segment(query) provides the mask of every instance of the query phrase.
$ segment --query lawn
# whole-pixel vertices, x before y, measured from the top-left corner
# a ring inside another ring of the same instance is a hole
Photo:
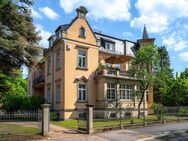
[[[120,122],[120,120],[118,119],[114,120],[94,120],[94,128],[96,129],[100,128],[104,128],[106,126],[117,126],[115,125],[119,126]],[[78,124],[77,120],[67,120],[63,121],[53,121],[52,123],[54,124],[63,126],[69,128],[76,129],[78,128]],[[149,116],[147,116],[146,119],[147,122],[153,122],[160,121],[157,118],[157,116],[153,115]],[[122,119],[122,125],[129,125],[131,124],[131,119]],[[143,123],[143,119],[140,119],[134,118],[132,121],[135,124],[141,124]],[[83,128],[85,126],[86,128],[86,121],[81,120],[80,122],[80,126],[81,124]]]
[[[66,120],[64,121],[52,121],[53,124],[63,126],[68,128],[77,129],[78,128],[77,121],[78,120]]]
[[[38,135],[37,136],[38,130],[37,128],[29,127],[25,127],[17,125],[9,124],[0,124],[0,140],[20,140],[33,139],[37,139],[35,138],[39,139],[42,137]]]
[[[95,118],[94,123],[94,129],[101,129],[107,126],[117,126],[117,128],[120,124],[120,120],[119,119],[113,120],[96,120]],[[78,129],[78,124],[77,120],[66,120],[64,121],[54,121],[51,123],[58,125],[69,128],[74,129]],[[142,117],[141,119],[134,118],[134,120],[133,118],[131,122],[131,119],[122,119],[122,125],[127,126],[131,124],[131,123],[135,125],[138,124],[143,124],[144,121]],[[148,115],[150,116],[146,116],[145,119],[146,122],[151,123],[162,122],[162,121],[158,119],[156,115]],[[177,121],[178,119],[179,118],[175,115],[165,115],[165,119],[167,122],[170,121]],[[80,122],[79,127],[86,128],[86,121],[82,120],[80,120]],[[180,120],[188,120],[188,117],[180,117]]]

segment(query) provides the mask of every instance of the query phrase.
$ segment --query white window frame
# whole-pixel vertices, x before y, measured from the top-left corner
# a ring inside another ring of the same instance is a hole
[[[107,100],[115,100],[116,98],[116,85],[113,83],[107,83],[106,97]],[[114,87],[111,86],[115,85],[114,86]]]
[[[77,63],[78,68],[87,68],[87,50],[82,49],[78,49],[78,65]],[[85,54],[85,56],[81,55],[80,52],[84,52]],[[84,61],[83,63],[84,60],[85,58],[85,67],[84,65]],[[81,60],[81,65],[80,62],[80,58]]]
[[[77,85],[78,89],[78,101],[85,102],[87,101],[88,94],[87,87],[87,83],[78,83],[78,87]],[[80,87],[80,85],[84,85],[85,87],[85,89]],[[84,95],[84,90],[85,92],[85,98]]]
[[[127,100],[131,100],[133,91],[133,87],[134,89],[133,85],[120,84],[119,90],[120,98],[121,99]]]
[[[115,51],[115,44],[114,43],[106,42],[105,43],[105,49],[112,51]]]
[[[58,49],[56,51],[56,69],[62,68],[61,67],[61,51],[62,50]]]
[[[57,83],[56,86],[56,103],[60,103],[61,101],[61,87],[60,83]],[[59,88],[58,89],[58,87],[59,87]]]

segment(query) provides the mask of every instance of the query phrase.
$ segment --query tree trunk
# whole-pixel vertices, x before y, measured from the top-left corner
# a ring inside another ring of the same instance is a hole
[[[148,86],[148,84],[143,91],[140,102],[139,101],[138,108],[138,114],[137,118],[139,119],[141,114],[140,109],[141,104],[142,104],[145,92],[147,90]]]

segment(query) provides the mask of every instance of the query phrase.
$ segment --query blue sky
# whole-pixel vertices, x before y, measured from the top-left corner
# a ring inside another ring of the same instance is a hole
[[[161,46],[166,46],[169,52],[171,61],[171,65],[175,72],[179,72],[183,70],[188,67],[188,10],[187,6],[188,4],[188,0],[133,0],[37,0],[32,8],[32,15],[34,19],[34,23],[42,38],[40,45],[47,48],[48,44],[47,40],[50,35],[53,34],[58,25],[69,23],[76,15],[75,9],[81,5],[85,6],[89,10],[87,17],[90,24],[94,31],[99,31],[106,34],[124,39],[128,39],[134,41],[142,37],[142,30],[145,23],[150,37],[156,38],[156,45]]]

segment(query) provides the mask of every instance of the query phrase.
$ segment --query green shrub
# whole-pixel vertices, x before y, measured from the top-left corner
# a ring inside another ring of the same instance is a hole
[[[58,117],[56,112],[50,112],[50,120],[52,121],[56,121],[60,118]]]
[[[179,113],[184,114],[188,114],[188,108],[184,108],[182,106],[179,110]]]
[[[154,103],[154,114],[157,114],[158,112],[159,105],[156,103]]]
[[[24,111],[37,111],[39,107],[40,109],[41,104],[45,103],[45,101],[44,97],[38,96],[33,96],[29,97],[20,95],[13,95],[9,96],[11,95],[7,96],[2,99],[3,107],[4,110],[9,112]]]

